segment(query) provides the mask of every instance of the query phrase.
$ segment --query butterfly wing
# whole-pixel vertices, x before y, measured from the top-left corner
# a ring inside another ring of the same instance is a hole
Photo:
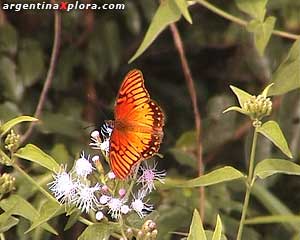
[[[115,112],[115,124],[110,141],[110,149],[109,153],[111,168],[118,177],[122,179],[126,178],[130,173],[134,165],[141,160],[151,157],[154,153],[158,152],[163,135],[164,116],[161,109],[150,97],[144,85],[144,82],[142,74],[139,70],[133,70],[127,74],[122,84],[116,101]]]

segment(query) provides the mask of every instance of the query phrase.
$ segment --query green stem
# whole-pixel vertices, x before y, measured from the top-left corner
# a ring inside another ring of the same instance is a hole
[[[38,188],[38,190],[48,198],[48,199],[56,201],[56,199],[42,187],[30,176],[22,169],[16,164],[14,164],[13,167],[20,173],[31,183]]]
[[[230,21],[242,26],[247,26],[248,22],[231,14],[228,13],[221,9],[210,3],[205,0],[196,0],[197,2],[206,8],[218,15]],[[298,35],[282,31],[276,30],[275,29],[271,32],[275,35],[295,40],[300,39],[300,35]]]
[[[140,164],[139,162],[136,166],[136,168],[132,179],[129,187],[127,191],[125,197],[124,195],[124,199],[127,199],[129,196],[133,188],[135,181],[136,183],[136,179],[138,172],[138,170],[140,166]]]
[[[0,240],[5,240],[5,236],[4,233],[1,233],[0,236]]]
[[[254,166],[255,154],[256,147],[257,143],[257,138],[258,134],[257,129],[256,127],[254,130],[252,146],[251,150],[249,166],[249,170],[247,180],[247,188],[246,192],[243,206],[241,219],[240,222],[237,236],[237,240],[241,240],[247,212],[248,207],[249,203],[250,196],[253,183]]]

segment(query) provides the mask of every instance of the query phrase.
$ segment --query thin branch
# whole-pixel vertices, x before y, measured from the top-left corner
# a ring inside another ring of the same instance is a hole
[[[179,55],[184,75],[192,103],[194,115],[196,132],[197,147],[198,173],[199,177],[203,175],[204,170],[202,158],[202,152],[201,129],[201,117],[198,105],[196,91],[192,75],[187,61],[182,40],[176,25],[175,23],[170,24],[170,28],[173,37],[174,43]],[[200,187],[200,203],[199,207],[202,220],[204,219],[204,210],[205,196],[204,187]]]
[[[230,21],[242,26],[247,26],[248,22],[244,20],[226,12],[221,9],[210,3],[205,0],[197,0],[197,2],[206,8],[218,15]],[[286,38],[296,40],[300,39],[300,35],[289,33],[284,31],[276,30],[275,29],[271,32],[275,35]]]
[[[34,117],[38,118],[39,119],[40,117],[46,100],[47,94],[52,82],[57,61],[60,46],[61,24],[61,17],[59,12],[55,10],[54,15],[54,42],[51,55],[50,64],[47,74],[45,82],[40,96],[38,104],[35,111]],[[28,138],[31,134],[36,124],[36,122],[31,122],[28,129],[27,130],[22,137],[21,142],[22,143],[24,143]]]

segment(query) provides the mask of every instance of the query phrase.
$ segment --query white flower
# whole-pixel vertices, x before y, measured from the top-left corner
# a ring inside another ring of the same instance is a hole
[[[111,214],[111,217],[117,219],[119,218],[121,213],[121,209],[123,205],[123,201],[117,198],[111,198],[107,205],[109,209],[108,213]]]
[[[108,155],[109,151],[110,141],[110,137],[113,129],[106,123],[101,127],[101,133],[103,140],[101,140],[100,134],[98,131],[94,131],[91,133],[91,137],[92,143],[90,143],[90,147],[91,146],[95,149],[99,149],[105,153],[105,155]]]
[[[77,195],[75,199],[73,201],[78,208],[83,212],[85,211],[87,213],[91,210],[89,209],[95,210],[94,206],[98,204],[98,201],[95,195],[95,192],[101,189],[99,183],[92,187],[89,187],[89,186],[82,183],[78,185]]]
[[[138,214],[140,218],[143,218],[147,213],[148,212],[152,211],[153,207],[145,202],[143,202],[143,198],[145,197],[146,193],[145,191],[139,191],[136,198],[135,196],[134,199],[131,204],[132,209]]]
[[[99,200],[100,204],[104,205],[108,203],[108,202],[111,198],[111,197],[106,195],[102,195]]]
[[[115,179],[115,177],[116,177],[114,173],[110,171],[107,175],[109,179],[112,179],[110,180]]]
[[[126,214],[131,210],[128,205],[125,204],[121,206],[120,210],[122,214]]]
[[[84,151],[81,155],[81,157],[76,161],[75,166],[75,171],[78,176],[86,178],[94,169],[92,165],[89,160],[89,155],[87,159],[85,158],[84,153]]]
[[[101,221],[104,217],[104,214],[100,211],[98,211],[95,216],[95,217],[97,221]]]
[[[145,166],[141,166],[140,168],[142,171],[142,175],[138,178],[137,182],[142,184],[142,188],[147,191],[150,192],[155,188],[154,182],[157,181],[164,183],[164,179],[166,175],[166,172],[164,171],[159,171],[156,169],[157,165],[157,163],[155,163],[153,167],[151,167],[146,163],[145,162]]]
[[[74,198],[76,193],[76,189],[78,185],[77,182],[74,182],[70,174],[66,172],[66,167],[64,167],[55,175],[53,175],[54,179],[55,180],[51,182],[47,185],[50,185],[49,188],[53,193],[55,197],[61,204],[67,202],[65,203],[70,203],[73,199]]]

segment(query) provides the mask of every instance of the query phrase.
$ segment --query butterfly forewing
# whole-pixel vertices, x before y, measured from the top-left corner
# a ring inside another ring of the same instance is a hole
[[[164,116],[161,109],[150,97],[144,85],[144,80],[142,74],[139,70],[132,70],[126,76],[122,84],[116,101],[115,112],[115,120],[114,129],[111,136],[110,145],[110,151],[109,156],[112,169],[117,176],[122,179],[126,178],[130,173],[134,165],[141,160],[146,159],[150,157],[159,150],[163,135]]]

